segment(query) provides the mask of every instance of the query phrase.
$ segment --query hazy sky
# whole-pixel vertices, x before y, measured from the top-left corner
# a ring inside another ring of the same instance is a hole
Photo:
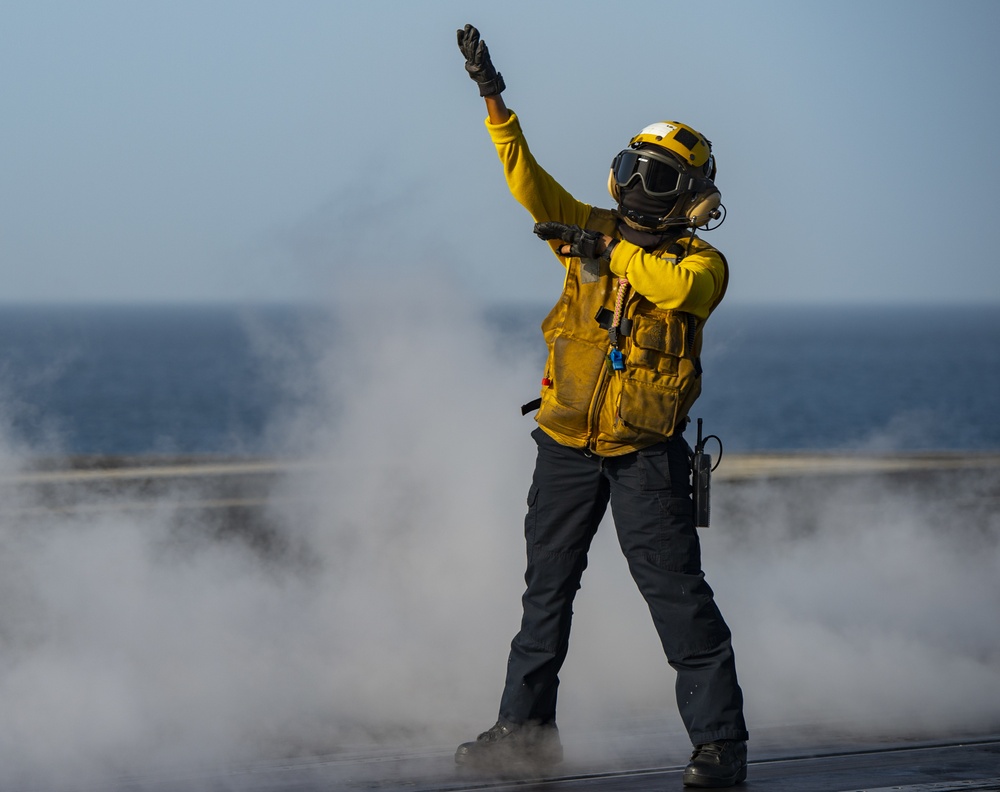
[[[465,2],[169,2],[24,0],[0,3],[0,259],[4,271],[1,301],[278,300],[331,296],[369,273],[380,279],[417,275],[454,280],[477,298],[552,301],[561,283],[560,267],[531,233],[531,219],[509,196],[483,125],[484,109],[455,44],[455,29],[470,21],[479,26],[509,87],[504,97],[520,116],[536,157],[580,200],[607,206],[606,177],[611,157],[644,125],[664,118],[686,121],[714,140],[728,221],[708,238],[728,254],[732,267],[731,301],[1000,301],[1000,226],[993,215],[1000,172],[997,133],[1000,6],[995,0],[846,2],[635,2],[614,8],[604,0],[476,4]]]

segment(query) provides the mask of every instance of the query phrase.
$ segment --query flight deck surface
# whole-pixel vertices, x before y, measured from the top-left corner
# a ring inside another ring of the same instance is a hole
[[[629,766],[603,767],[585,760],[586,745],[567,745],[567,762],[545,777],[500,777],[479,775],[454,767],[450,751],[429,750],[398,754],[387,752],[259,763],[212,773],[194,771],[152,777],[121,779],[110,785],[87,787],[87,792],[298,792],[373,790],[380,792],[562,792],[646,792],[650,790],[682,790],[683,763],[658,764],[652,755]],[[747,782],[736,787],[750,792],[993,792],[1000,790],[1000,734],[913,742],[830,745],[800,746],[793,752],[765,748],[751,755]]]

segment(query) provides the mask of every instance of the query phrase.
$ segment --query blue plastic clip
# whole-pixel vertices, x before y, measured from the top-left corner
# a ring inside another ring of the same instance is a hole
[[[609,359],[612,370],[617,371],[623,371],[625,367],[623,356],[621,351],[614,347],[610,352]]]

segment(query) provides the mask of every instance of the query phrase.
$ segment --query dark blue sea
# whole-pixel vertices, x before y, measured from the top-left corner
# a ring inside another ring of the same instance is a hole
[[[319,339],[337,322],[328,312],[311,306],[7,306],[0,309],[0,445],[23,453],[105,455],[257,455],[275,452],[274,415],[311,398],[309,372],[323,354]],[[705,419],[706,432],[722,437],[727,451],[833,450],[837,451],[1000,450],[1000,307],[753,307],[736,305],[722,307],[706,328],[704,392],[692,415]],[[538,326],[548,306],[510,306],[487,309],[483,319],[505,348],[537,359],[540,370],[544,352]],[[525,391],[524,402],[537,394]]]

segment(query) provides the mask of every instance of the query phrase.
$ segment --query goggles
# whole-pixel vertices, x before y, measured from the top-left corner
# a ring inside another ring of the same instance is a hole
[[[625,188],[636,179],[640,180],[646,195],[657,198],[667,198],[698,190],[702,184],[703,179],[688,174],[680,164],[667,154],[662,154],[649,148],[639,149],[630,148],[621,151],[612,163],[612,171],[615,182],[620,189]]]

